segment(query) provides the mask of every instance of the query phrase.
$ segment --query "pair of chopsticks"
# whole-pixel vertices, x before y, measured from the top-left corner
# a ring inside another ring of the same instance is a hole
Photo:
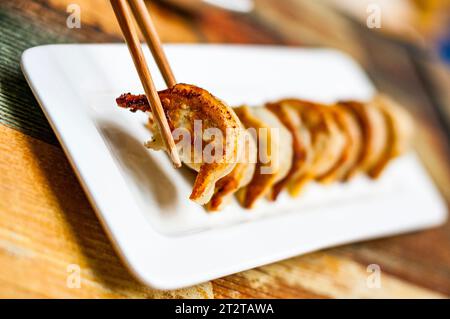
[[[161,45],[161,42],[155,28],[149,13],[143,0],[110,0],[112,6],[121,29],[148,100],[151,107],[152,113],[158,125],[166,146],[167,151],[175,167],[180,167],[181,163],[161,102],[146,62],[135,25],[132,18],[132,12],[159,68],[168,87],[172,87],[177,83]]]

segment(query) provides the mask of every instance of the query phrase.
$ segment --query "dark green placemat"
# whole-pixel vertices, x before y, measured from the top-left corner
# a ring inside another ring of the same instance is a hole
[[[0,123],[18,130],[49,143],[57,144],[57,140],[30,89],[20,69],[20,58],[23,51],[28,48],[44,44],[59,43],[88,42],[108,42],[121,40],[115,36],[106,34],[94,27],[82,23],[81,29],[71,29],[66,26],[67,12],[56,10],[48,6],[45,1],[29,1],[0,1]]]

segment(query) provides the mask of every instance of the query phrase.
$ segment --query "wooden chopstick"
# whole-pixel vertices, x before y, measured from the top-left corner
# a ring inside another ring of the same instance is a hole
[[[162,47],[160,39],[157,32],[150,15],[145,4],[143,0],[128,0],[128,4],[129,3],[134,16],[147,43],[149,47],[161,73],[166,83],[169,88],[173,86],[177,83],[169,63]]]
[[[154,84],[143,53],[138,35],[133,21],[132,20],[132,16],[126,0],[110,0],[112,6],[120,26],[142,84],[154,116],[161,132],[161,134],[166,145],[167,151],[175,167],[181,167],[181,163],[176,146],[174,141],[157,91]]]

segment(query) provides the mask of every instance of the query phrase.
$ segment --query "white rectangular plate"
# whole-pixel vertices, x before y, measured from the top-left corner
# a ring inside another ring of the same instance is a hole
[[[293,200],[284,195],[278,203],[263,202],[255,209],[247,212],[234,203],[219,213],[211,214],[188,200],[194,174],[185,169],[174,170],[164,152],[147,151],[142,143],[150,137],[145,125],[146,117],[116,107],[115,98],[123,92],[141,93],[142,89],[126,47],[119,44],[105,45],[52,45],[27,49],[22,58],[23,70],[34,93],[51,124],[109,236],[128,267],[141,281],[155,288],[168,289],[180,288],[308,252],[345,243],[436,226],[446,219],[445,205],[415,156],[411,154],[396,160],[380,180],[375,182],[362,176],[347,184],[338,184],[326,187],[311,184],[300,198]],[[284,97],[296,97],[326,102],[350,98],[366,100],[373,95],[374,89],[360,68],[347,56],[332,50],[249,46],[193,45],[167,45],[167,53],[179,81],[203,87],[232,105],[247,103],[253,105]],[[164,89],[163,82],[151,58],[147,55],[158,89]]]

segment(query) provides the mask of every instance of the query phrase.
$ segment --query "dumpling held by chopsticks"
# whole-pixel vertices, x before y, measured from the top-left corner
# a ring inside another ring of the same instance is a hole
[[[240,140],[243,136],[243,130],[238,118],[231,108],[205,90],[195,86],[186,84],[177,84],[171,88],[158,92],[170,127],[173,133],[181,159],[186,165],[198,172],[191,194],[190,199],[202,205],[209,202],[214,193],[216,182],[231,172],[237,164],[241,144]],[[140,110],[149,113],[151,110],[145,95],[138,95],[124,94],[117,99],[117,104],[132,111]],[[146,143],[147,147],[158,150],[164,147],[156,123],[151,128],[153,132],[153,139]]]

